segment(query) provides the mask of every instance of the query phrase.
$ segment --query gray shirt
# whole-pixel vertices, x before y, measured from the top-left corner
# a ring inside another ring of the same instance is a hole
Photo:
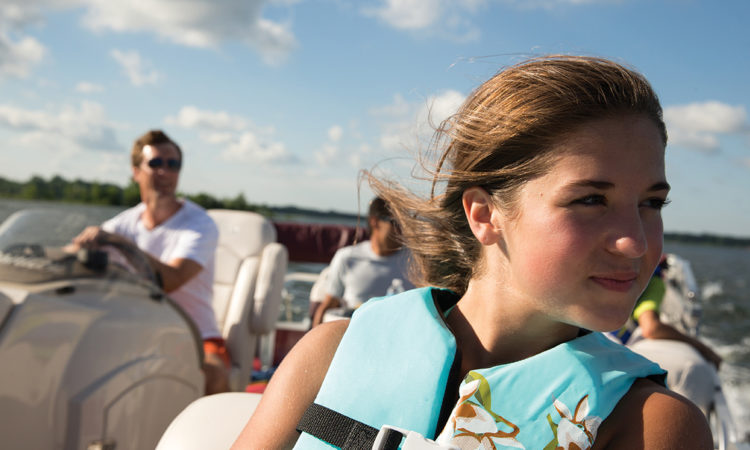
[[[325,286],[325,293],[343,299],[347,308],[355,308],[371,298],[383,296],[414,288],[413,284],[407,279],[407,267],[409,252],[404,248],[388,256],[377,256],[372,249],[370,241],[365,241],[355,245],[344,247],[338,250],[332,259]]]

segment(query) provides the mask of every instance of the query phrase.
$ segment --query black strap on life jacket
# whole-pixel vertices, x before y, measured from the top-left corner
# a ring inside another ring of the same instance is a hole
[[[307,433],[321,440],[344,450],[352,450],[371,449],[380,430],[321,405],[313,403],[304,413],[297,426],[297,431]],[[386,429],[384,438],[385,444],[382,448],[386,450],[397,450],[404,435],[396,430]]]

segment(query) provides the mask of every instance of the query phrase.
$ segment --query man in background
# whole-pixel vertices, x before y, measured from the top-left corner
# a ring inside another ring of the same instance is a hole
[[[666,258],[663,257],[648,285],[637,301],[632,315],[627,324],[620,331],[609,333],[613,338],[626,345],[634,351],[657,363],[664,369],[668,371],[667,384],[671,390],[688,398],[707,415],[711,407],[715,390],[719,383],[717,372],[723,359],[708,346],[695,337],[686,334],[660,319],[660,312],[667,288],[664,278],[665,272],[669,270]],[[659,345],[660,340],[671,341],[666,345]],[[688,346],[686,350],[695,349],[687,352],[680,346]]]
[[[408,250],[402,247],[398,239],[399,230],[384,200],[378,197],[371,201],[368,212],[368,226],[370,230],[370,239],[354,245],[343,247],[336,252],[325,275],[324,289],[325,297],[315,311],[313,318],[313,326],[320,324],[328,311],[337,316],[349,317],[356,308],[371,298],[394,294],[414,287],[407,277]]]
[[[666,293],[666,288],[664,278],[664,271],[668,270],[667,258],[663,256],[646,288],[637,301],[629,323],[615,334],[620,341],[627,345],[631,345],[639,339],[663,339],[684,342],[692,347],[708,362],[718,369],[722,361],[721,357],[705,344],[699,340],[682,332],[670,325],[660,320],[660,309]]]
[[[72,243],[81,247],[91,247],[110,242],[136,247],[145,253],[164,290],[195,322],[203,338],[205,355],[203,369],[206,379],[205,393],[210,394],[227,391],[230,361],[225,344],[218,329],[212,305],[214,270],[214,256],[218,239],[218,229],[204,209],[189,200],[178,198],[176,193],[183,157],[180,147],[161,130],[151,130],[136,140],[131,151],[132,177],[140,188],[141,203],[124,211],[101,225],[86,228]]]

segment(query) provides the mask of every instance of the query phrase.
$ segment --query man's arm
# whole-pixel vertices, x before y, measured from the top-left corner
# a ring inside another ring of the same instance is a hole
[[[327,293],[325,297],[315,311],[312,324],[312,328],[322,323],[323,318],[326,310],[332,308],[339,307],[342,303],[341,299]]]
[[[97,226],[89,226],[73,239],[73,245],[65,248],[70,251],[79,248],[94,248],[101,245],[111,244],[125,246],[144,255],[147,259],[152,269],[160,275],[163,290],[168,293],[178,289],[201,271],[204,267],[194,260],[183,258],[175,258],[167,262],[163,262],[137,247],[135,243],[120,235],[108,232]]]
[[[162,283],[162,289],[168,293],[177,290],[200,272],[203,268],[199,263],[193,260],[184,258],[175,258],[166,263],[162,262],[146,252],[143,252],[147,257],[151,266],[160,276]]]
[[[664,339],[675,340],[687,343],[697,350],[705,359],[711,363],[718,369],[723,359],[706,345],[697,339],[683,333],[671,326],[660,321],[658,314],[655,310],[645,310],[638,317],[638,323],[641,329],[643,337],[650,339]]]
[[[325,313],[328,309],[345,305],[342,297],[345,290],[343,278],[343,267],[352,247],[343,247],[336,252],[333,257],[329,266],[321,272],[323,292],[325,296],[315,311],[313,316],[312,327],[321,324]]]

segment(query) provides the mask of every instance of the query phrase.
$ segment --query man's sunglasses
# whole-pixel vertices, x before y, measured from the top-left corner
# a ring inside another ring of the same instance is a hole
[[[160,157],[155,157],[147,162],[148,166],[153,169],[158,169],[166,166],[166,169],[173,171],[179,171],[181,167],[181,160],[177,159],[164,159]]]

